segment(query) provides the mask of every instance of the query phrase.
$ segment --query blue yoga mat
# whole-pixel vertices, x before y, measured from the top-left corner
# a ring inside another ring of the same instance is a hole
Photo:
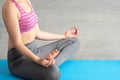
[[[61,74],[60,80],[120,80],[120,60],[69,60],[67,61],[60,66]],[[12,75],[10,73],[7,67],[7,61],[5,60],[0,60],[0,80],[22,80],[22,79],[15,77]]]

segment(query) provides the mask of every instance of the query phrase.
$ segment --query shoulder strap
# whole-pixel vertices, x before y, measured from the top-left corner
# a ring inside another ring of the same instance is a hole
[[[21,12],[22,9],[16,0],[12,0],[16,6],[19,10]]]

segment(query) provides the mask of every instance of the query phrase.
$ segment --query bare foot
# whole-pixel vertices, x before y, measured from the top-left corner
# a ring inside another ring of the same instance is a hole
[[[51,51],[48,55],[52,56],[54,58],[59,54],[59,50],[56,49],[56,50]]]

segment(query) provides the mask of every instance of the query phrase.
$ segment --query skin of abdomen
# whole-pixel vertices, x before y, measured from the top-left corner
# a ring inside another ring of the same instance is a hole
[[[37,30],[36,29],[37,25],[30,30],[21,34],[21,36],[23,44],[26,44],[31,42],[35,40],[36,36],[36,32]],[[14,48],[14,45],[10,38],[9,37],[8,45],[8,49]]]

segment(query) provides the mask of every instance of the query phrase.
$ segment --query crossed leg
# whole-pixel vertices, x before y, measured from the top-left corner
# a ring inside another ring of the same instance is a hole
[[[69,39],[65,39],[59,40],[55,42],[42,46],[38,48],[38,53],[35,55],[38,55],[40,57],[45,56],[49,54],[53,56],[56,60],[56,65],[60,66],[58,65],[60,65],[67,60],[74,56],[77,51],[78,53],[79,47],[80,49],[80,44],[78,39],[76,38],[67,38]]]

